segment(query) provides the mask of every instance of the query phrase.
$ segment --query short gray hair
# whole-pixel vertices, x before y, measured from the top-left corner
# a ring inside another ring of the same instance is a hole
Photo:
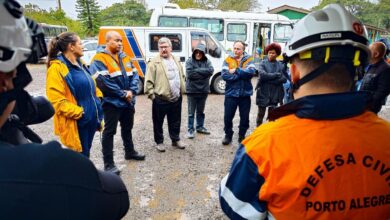
[[[163,37],[158,40],[158,45],[160,45],[165,43],[169,45],[169,47],[172,47],[172,44],[169,38],[165,37]]]

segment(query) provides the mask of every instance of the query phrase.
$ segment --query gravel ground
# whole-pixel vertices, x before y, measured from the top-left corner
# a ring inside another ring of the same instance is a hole
[[[219,207],[218,192],[219,182],[228,170],[238,145],[237,140],[237,135],[233,136],[233,144],[224,147],[221,142],[224,135],[223,128],[223,96],[211,94],[207,100],[205,113],[206,115],[205,126],[211,131],[211,135],[196,134],[195,139],[190,140],[185,137],[187,125],[187,99],[184,95],[181,130],[181,138],[188,146],[184,151],[170,147],[171,142],[168,135],[166,121],[164,127],[165,143],[168,150],[164,153],[158,153],[154,146],[152,123],[151,102],[143,95],[137,97],[135,120],[133,131],[134,144],[138,151],[146,154],[146,161],[125,161],[119,126],[114,140],[115,160],[117,165],[122,171],[121,175],[127,187],[130,197],[130,209],[124,219],[178,219],[182,220],[193,219],[226,219]],[[26,88],[32,95],[45,95],[46,69],[44,65],[30,65],[29,68],[35,80]],[[101,133],[96,133],[91,154],[91,159],[98,169],[103,169],[103,164],[101,150]],[[46,141],[59,139],[53,135],[53,122],[50,120],[42,124],[31,127]],[[255,127],[255,121],[257,110],[253,95],[250,122],[251,126],[248,135]],[[390,120],[390,98],[379,115],[387,120]],[[235,116],[234,124],[235,135],[238,132],[238,115]]]

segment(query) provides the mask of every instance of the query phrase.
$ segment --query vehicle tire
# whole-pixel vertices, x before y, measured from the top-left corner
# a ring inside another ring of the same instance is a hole
[[[218,94],[223,94],[225,93],[226,83],[222,78],[221,75],[219,75],[214,79],[213,84],[213,90]]]
[[[138,88],[137,95],[143,94],[144,92],[144,87],[143,78],[140,77],[138,84]]]

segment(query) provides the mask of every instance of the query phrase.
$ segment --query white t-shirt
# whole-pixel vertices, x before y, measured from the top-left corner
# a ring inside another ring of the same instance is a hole
[[[179,70],[174,60],[175,59],[170,58],[168,59],[163,59],[167,70],[167,78],[168,78],[171,90],[172,101],[176,101],[179,99],[180,95],[180,75]]]

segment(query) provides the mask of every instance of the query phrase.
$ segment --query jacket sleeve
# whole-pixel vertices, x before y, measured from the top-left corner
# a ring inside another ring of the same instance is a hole
[[[390,68],[388,68],[383,71],[384,72],[379,73],[380,75],[378,76],[377,83],[377,87],[373,94],[373,99],[372,108],[375,113],[378,113],[380,110],[383,103],[381,102],[388,96],[390,92]]]
[[[266,65],[266,62],[262,61],[259,66],[259,78],[260,76],[259,80],[262,82],[265,82],[273,80],[277,78],[278,78],[278,74],[272,73],[268,73]]]
[[[149,99],[153,100],[155,96],[154,94],[154,90],[156,75],[156,69],[155,65],[153,61],[152,61],[147,64],[147,68],[146,73],[144,87],[144,92],[148,97]]]
[[[188,59],[186,63],[186,70],[187,78],[192,80],[203,79],[204,79],[212,75],[214,71],[214,69],[212,66],[210,61],[208,59],[207,62],[207,67],[197,67],[193,65],[192,59]]]
[[[47,72],[46,89],[46,94],[49,100],[53,106],[55,110],[56,114],[62,115],[69,118],[76,120],[81,118],[83,113],[83,108],[71,102],[67,99],[65,95],[66,89],[65,90],[66,83],[60,73],[61,67],[57,64],[52,64],[49,68]]]
[[[129,81],[130,85],[130,89],[134,95],[138,93],[138,84],[140,79],[138,73],[138,72],[135,67],[131,68],[133,69],[133,74],[131,78],[130,79],[130,83]]]
[[[112,80],[108,70],[106,66],[102,61],[94,59],[91,64],[89,69],[92,74],[96,76],[96,83],[98,87],[106,97],[114,97],[123,98],[126,96],[126,92],[119,87],[114,80]]]
[[[264,182],[264,178],[259,175],[257,166],[251,158],[246,154],[244,145],[241,145],[237,151],[229,174],[223,178],[220,185],[219,196],[221,207],[224,213],[231,219],[265,219],[267,216],[266,202],[259,200],[259,191]]]
[[[254,63],[252,58],[248,58],[251,59],[247,64],[245,68],[237,68],[237,72],[240,78],[243,79],[251,79],[254,75],[256,70],[255,67]]]
[[[230,73],[229,72],[229,67],[226,61],[224,61],[222,68],[221,75],[223,79],[223,80],[228,81],[235,81],[239,79],[239,77],[236,73],[236,72],[232,74]]]

